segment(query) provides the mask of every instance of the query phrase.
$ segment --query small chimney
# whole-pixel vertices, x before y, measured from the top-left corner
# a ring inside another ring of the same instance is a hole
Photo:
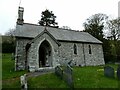
[[[18,11],[18,15],[17,24],[22,25],[23,25],[24,21],[23,17],[24,9],[23,7],[19,7]]]

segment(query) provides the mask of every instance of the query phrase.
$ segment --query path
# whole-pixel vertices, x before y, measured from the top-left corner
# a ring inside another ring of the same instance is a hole
[[[49,73],[53,73],[54,72],[54,68],[43,68],[45,69],[41,69],[35,72],[33,72],[27,73],[27,78],[31,77],[35,77],[41,75]]]

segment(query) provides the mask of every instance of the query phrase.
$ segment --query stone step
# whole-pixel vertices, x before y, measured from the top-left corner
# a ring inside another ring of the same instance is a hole
[[[55,68],[53,67],[42,67],[37,70],[34,72],[54,72],[55,70]]]
[[[44,74],[55,72],[55,68],[53,67],[43,67],[41,68],[40,68],[34,72],[29,73],[27,76],[27,78],[37,76]]]

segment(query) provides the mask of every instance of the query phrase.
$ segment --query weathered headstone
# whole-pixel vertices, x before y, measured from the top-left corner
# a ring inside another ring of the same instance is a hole
[[[107,77],[114,78],[115,73],[114,72],[114,68],[110,67],[111,66],[108,66],[104,67],[104,75]]]
[[[117,75],[119,81],[120,79],[120,64],[117,69]]]
[[[58,67],[55,67],[55,74],[61,78],[62,80],[63,75],[63,71],[61,67],[60,66],[56,66]]]
[[[63,78],[66,82],[71,88],[74,88],[73,78],[72,75],[72,71],[73,71],[71,67],[68,65],[65,69],[63,73]]]
[[[20,77],[21,85],[21,90],[27,90],[27,83],[26,74],[25,74]]]

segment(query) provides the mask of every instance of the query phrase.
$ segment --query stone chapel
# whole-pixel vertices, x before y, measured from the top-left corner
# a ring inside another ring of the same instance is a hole
[[[102,46],[102,42],[97,39],[88,33],[79,31],[62,29],[60,28],[47,27],[34,24],[26,23],[24,23],[23,15],[24,11],[24,8],[20,7],[19,8],[18,12],[18,16],[15,33],[16,42],[15,61],[15,69],[18,70],[24,70],[35,71],[45,67],[55,67],[58,65],[65,65],[69,63],[70,61],[73,65],[78,66],[93,66],[106,64],[104,62],[104,58]]]

